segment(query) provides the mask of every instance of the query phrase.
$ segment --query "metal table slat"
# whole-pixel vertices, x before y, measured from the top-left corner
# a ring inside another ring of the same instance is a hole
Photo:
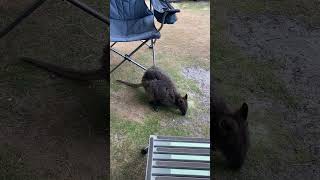
[[[181,176],[198,177],[209,177],[210,175],[210,170],[202,170],[186,169],[164,168],[152,168],[152,175],[159,176],[159,175],[174,176]]]
[[[199,155],[210,155],[210,149],[204,149],[196,148],[198,149],[185,148],[165,147],[155,147],[154,150],[155,153],[168,154],[182,154]]]
[[[157,177],[152,177],[152,180],[210,180],[210,178],[203,178],[187,177],[176,177],[160,176],[155,176]]]
[[[177,168],[184,169],[182,168],[189,169],[200,169],[209,170],[210,168],[210,163],[206,162],[190,162],[172,161],[153,161],[153,162],[152,166],[154,167],[171,168]]]
[[[183,137],[167,136],[157,136],[157,140],[161,141],[159,140],[166,141],[164,140],[173,141],[180,142],[178,141],[186,142],[190,142],[205,143],[210,143],[210,140],[209,139],[201,138],[191,137],[193,138],[187,137]]]
[[[183,142],[169,141],[156,141],[155,139],[154,144],[154,146],[157,147],[180,147],[197,148],[210,148],[210,144],[206,143],[187,142]]]

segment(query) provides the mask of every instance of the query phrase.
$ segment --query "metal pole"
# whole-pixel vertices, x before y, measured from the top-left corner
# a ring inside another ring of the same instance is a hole
[[[151,47],[152,45],[152,52],[153,62],[153,66],[156,66],[155,61],[156,56],[154,47],[155,45],[155,40],[151,40],[152,44]]]
[[[22,20],[26,18],[32,13],[46,1],[47,0],[39,0],[37,1],[36,1],[28,8],[13,22],[9,25],[3,30],[0,33],[0,40],[3,37],[12,30],[20,23],[21,23]]]
[[[113,42],[111,46],[109,47],[112,47],[118,42]]]
[[[141,44],[134,50],[129,54],[129,58],[130,57],[139,50],[142,46],[148,42],[148,40],[145,41]]]
[[[65,0],[67,1],[79,8],[91,15],[105,23],[109,25],[110,23],[106,16],[105,16],[100,13],[99,13],[85,4],[77,0]]]
[[[120,56],[122,56],[124,59],[121,63],[116,66],[110,73],[110,74],[116,69],[123,63],[127,60],[132,63],[136,65],[144,70],[146,70],[146,68],[132,59],[129,55],[124,55],[119,52],[115,49],[114,48],[110,48],[110,50],[114,52]]]

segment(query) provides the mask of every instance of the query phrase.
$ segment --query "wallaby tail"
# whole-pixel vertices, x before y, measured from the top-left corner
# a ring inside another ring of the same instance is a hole
[[[102,68],[97,70],[89,70],[87,71],[75,70],[71,68],[60,67],[53,64],[48,63],[30,58],[24,57],[22,57],[21,60],[32,64],[38,67],[42,68],[46,70],[54,73],[61,76],[69,79],[80,80],[100,80],[107,79],[107,71]]]
[[[138,84],[130,83],[131,82],[126,82],[121,80],[117,80],[117,82],[119,82],[131,87],[136,88],[142,87],[142,83]]]

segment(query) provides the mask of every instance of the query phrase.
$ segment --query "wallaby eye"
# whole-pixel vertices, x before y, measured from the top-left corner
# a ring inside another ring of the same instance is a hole
[[[223,122],[222,125],[223,128],[228,131],[232,130],[231,126],[227,123]]]
[[[226,126],[226,121],[224,120],[223,119],[220,123],[220,127],[224,129],[226,129],[227,125]]]
[[[233,123],[227,120],[222,120],[220,123],[220,128],[224,130],[225,132],[229,134],[230,133],[234,133],[236,130],[237,129]]]

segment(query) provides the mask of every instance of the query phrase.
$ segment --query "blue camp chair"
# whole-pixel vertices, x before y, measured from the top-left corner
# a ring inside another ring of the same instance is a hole
[[[110,50],[115,53],[124,58],[116,67],[112,69],[110,73],[111,73],[119,67],[126,61],[130,62],[145,70],[147,69],[137,62],[133,58],[132,60],[132,55],[145,45],[152,49],[153,65],[155,65],[155,51],[154,47],[156,42],[156,40],[160,38],[160,31],[164,24],[174,24],[177,19],[175,13],[180,12],[180,9],[174,9],[167,0],[150,0],[150,10],[144,0],[110,0],[110,42],[111,40]],[[115,43],[124,42],[130,42],[134,41],[138,41],[142,43],[129,54],[122,54],[117,50],[113,47],[117,44]],[[161,26],[157,29],[154,23],[154,19],[161,23]],[[147,43],[149,40],[151,43],[149,46]]]

